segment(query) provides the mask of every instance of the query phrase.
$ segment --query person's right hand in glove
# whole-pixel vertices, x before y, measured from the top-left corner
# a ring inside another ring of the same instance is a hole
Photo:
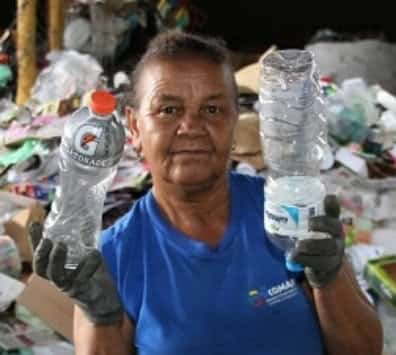
[[[67,246],[63,243],[54,243],[49,239],[42,237],[43,231],[42,224],[38,223],[33,223],[30,228],[30,236],[34,250],[33,267],[36,274],[51,281],[58,288],[72,298],[85,314],[91,322],[97,325],[109,325],[117,322],[123,318],[124,311],[118,297],[117,292],[109,274],[104,266],[102,258],[98,250],[92,250],[81,262],[74,271],[65,269],[66,258],[67,254]]]

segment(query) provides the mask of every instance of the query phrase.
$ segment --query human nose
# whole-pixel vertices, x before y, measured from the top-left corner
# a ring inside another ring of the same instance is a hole
[[[205,130],[204,119],[199,113],[199,112],[190,111],[186,111],[185,113],[179,122],[179,124],[177,132],[178,135],[201,135],[205,133]]]

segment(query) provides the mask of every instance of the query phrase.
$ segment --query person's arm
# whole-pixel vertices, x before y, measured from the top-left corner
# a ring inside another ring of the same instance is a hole
[[[374,310],[360,290],[349,264],[345,260],[336,277],[328,284],[320,288],[313,288],[313,297],[328,355],[353,355],[357,354],[362,355],[382,355],[382,329],[381,324]]]
[[[98,326],[89,321],[81,309],[77,306],[75,306],[74,313],[74,336],[75,354],[78,355],[136,355],[132,342],[134,329],[129,319],[125,316],[123,320],[111,325],[105,326]]]
[[[311,217],[309,221],[309,228],[315,237],[298,240],[290,255],[290,260],[303,266],[306,278],[312,289],[314,303],[319,320],[328,355],[381,355],[383,341],[381,324],[376,314],[361,291],[355,279],[353,272],[344,255],[345,244],[342,224],[339,219],[340,209],[337,199],[333,196],[326,196],[324,203],[325,215]]]

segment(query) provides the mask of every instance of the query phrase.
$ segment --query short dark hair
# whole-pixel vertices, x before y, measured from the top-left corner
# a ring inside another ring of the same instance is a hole
[[[129,104],[133,107],[138,107],[139,103],[139,99],[137,94],[139,79],[146,65],[153,60],[170,59],[182,59],[191,57],[208,61],[220,65],[228,65],[232,74],[232,66],[228,51],[223,41],[213,38],[206,38],[196,35],[175,30],[171,30],[159,34],[151,40],[145,52],[136,65],[131,75],[131,92],[129,98]],[[237,88],[234,81],[235,96],[237,94]]]

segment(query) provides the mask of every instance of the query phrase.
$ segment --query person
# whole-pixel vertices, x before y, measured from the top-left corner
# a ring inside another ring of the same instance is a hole
[[[214,40],[180,32],[169,31],[154,38],[132,74],[133,91],[125,114],[135,148],[147,161],[151,170],[153,185],[151,190],[133,205],[130,211],[102,234],[98,251],[91,252],[76,270],[65,272],[64,265],[67,247],[61,243],[55,245],[45,238],[40,241],[41,231],[37,225],[31,232],[36,248],[34,263],[36,273],[50,280],[76,301],[74,335],[77,354],[124,354],[155,355],[233,354],[374,355],[382,353],[382,330],[375,312],[362,293],[344,256],[342,226],[338,218],[339,208],[334,196],[327,196],[325,202],[326,214],[310,219],[310,230],[330,234],[328,239],[307,239],[297,244],[292,259],[306,267],[303,274],[287,272],[284,254],[271,244],[265,234],[263,216],[265,180],[229,172],[229,162],[234,130],[238,117],[237,91],[232,68],[225,48]]]

